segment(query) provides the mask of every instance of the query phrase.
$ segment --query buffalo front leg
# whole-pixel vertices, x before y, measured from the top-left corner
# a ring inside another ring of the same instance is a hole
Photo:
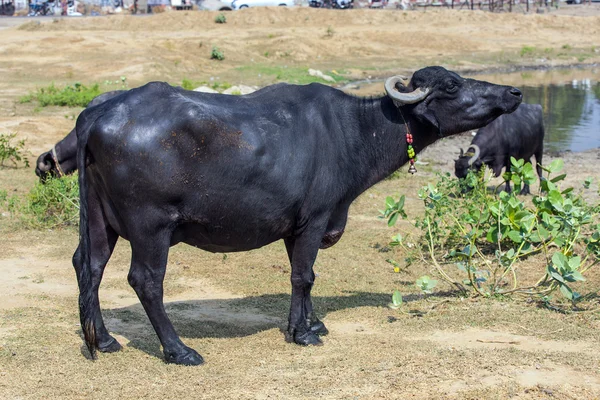
[[[307,321],[306,321],[312,332],[320,336],[324,336],[329,333],[323,322],[318,319],[314,312],[311,295],[312,286],[314,285],[315,276],[313,268],[310,268],[311,276],[311,281],[312,283],[308,289],[304,301],[304,311],[307,317]],[[292,259],[293,257],[295,238],[288,238],[284,240],[290,264],[292,264]],[[288,335],[287,341],[293,341],[293,337]]]
[[[155,330],[161,343],[166,362],[184,365],[199,365],[203,363],[203,358],[194,350],[184,345],[177,334],[165,311],[163,300],[163,285],[170,243],[170,232],[163,232],[159,234],[145,234],[141,240],[131,240],[132,256],[131,268],[128,277],[129,284],[133,287]]]
[[[313,265],[316,258],[325,228],[326,224],[322,224],[325,226],[306,228],[301,235],[287,240],[293,241],[291,261],[292,270],[291,277],[292,290],[291,303],[286,340],[290,341],[303,345],[318,345],[322,343],[316,332],[311,329],[312,318],[314,318],[310,294],[314,281]]]

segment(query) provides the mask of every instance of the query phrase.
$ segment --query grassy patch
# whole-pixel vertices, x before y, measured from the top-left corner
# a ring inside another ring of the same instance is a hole
[[[273,82],[286,82],[296,84],[307,84],[315,82],[327,83],[326,81],[318,77],[309,75],[307,67],[290,67],[272,66],[256,64],[257,65],[249,65],[236,68],[237,71],[245,76],[250,76],[254,77],[258,75],[263,79],[267,77]],[[346,77],[327,71],[323,71],[324,74],[329,75],[338,83],[347,81]]]
[[[0,201],[2,204],[2,208],[6,208],[12,215],[20,219],[26,226],[37,229],[63,227],[76,225],[79,217],[79,190],[78,186],[77,175],[60,178],[48,179],[45,184],[37,182],[31,190],[26,196],[22,197],[16,195],[9,197],[4,193],[0,193]]]
[[[85,107],[93,99],[101,93],[99,85],[95,84],[90,87],[77,83],[60,88],[51,83],[49,86],[37,89],[37,91],[29,94],[20,98],[20,103],[28,103],[36,100],[42,108],[50,105],[76,107]]]

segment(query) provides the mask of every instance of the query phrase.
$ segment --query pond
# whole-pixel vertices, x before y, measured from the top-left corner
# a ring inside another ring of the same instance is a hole
[[[524,102],[542,105],[544,116],[545,132],[545,152],[552,152],[570,150],[576,152],[600,147],[600,68],[579,68],[525,71],[513,73],[501,73],[469,76],[476,79],[480,79],[500,84],[512,85],[521,89],[524,95]],[[365,95],[382,93],[383,87],[382,82],[365,82],[347,86],[347,91],[356,94]]]

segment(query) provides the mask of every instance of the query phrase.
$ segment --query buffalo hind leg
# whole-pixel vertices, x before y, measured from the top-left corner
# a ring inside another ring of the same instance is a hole
[[[115,352],[121,349],[121,346],[115,338],[111,336],[105,326],[101,313],[98,293],[104,270],[111,256],[118,238],[117,234],[108,224],[97,196],[90,187],[88,198],[88,210],[90,241],[90,263],[93,297],[93,305],[96,309],[94,322],[95,328],[96,346],[100,352]],[[78,279],[83,262],[79,245],[72,259]]]
[[[177,334],[164,309],[163,296],[163,283],[165,274],[170,243],[170,233],[164,230],[157,233],[147,233],[140,235],[136,235],[137,240],[131,238],[132,258],[128,281],[135,291],[155,330],[162,345],[166,362],[184,365],[199,365],[203,363],[203,358],[194,350],[184,345]]]
[[[314,313],[312,301],[310,293],[314,284],[315,276],[313,268],[311,267],[311,284],[307,291],[304,302],[304,310],[306,314],[307,318],[307,323],[309,326],[311,331],[317,335],[324,336],[330,333],[324,324]],[[288,238],[284,240],[289,260],[291,266],[292,262],[294,247],[295,238]],[[293,338],[288,338],[287,341],[293,341]]]
[[[292,341],[298,344],[305,345],[318,345],[323,344],[316,332],[311,329],[311,324],[315,324],[315,329],[319,331],[319,326],[318,319],[313,323],[314,314],[312,310],[312,302],[310,298],[310,294],[314,281],[314,277],[313,267],[326,226],[326,221],[321,225],[313,225],[305,228],[302,234],[287,240],[293,246],[287,245],[291,250],[291,266],[292,270],[291,277],[292,291],[290,311],[286,336],[287,341]]]

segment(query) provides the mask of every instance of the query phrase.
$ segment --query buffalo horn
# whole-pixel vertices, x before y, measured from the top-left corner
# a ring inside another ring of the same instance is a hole
[[[460,148],[460,152],[459,157],[463,157],[464,156],[464,152],[462,148]]]
[[[474,149],[475,152],[471,158],[469,159],[468,164],[470,166],[478,159],[481,151],[479,147],[477,145],[473,144],[470,147]]]
[[[423,100],[429,93],[429,89],[421,90],[421,88],[417,88],[412,92],[408,93],[404,93],[398,92],[395,88],[396,83],[401,82],[406,79],[405,77],[399,75],[388,78],[385,83],[385,88],[387,95],[391,97],[396,103],[401,105],[406,104],[413,104]]]

